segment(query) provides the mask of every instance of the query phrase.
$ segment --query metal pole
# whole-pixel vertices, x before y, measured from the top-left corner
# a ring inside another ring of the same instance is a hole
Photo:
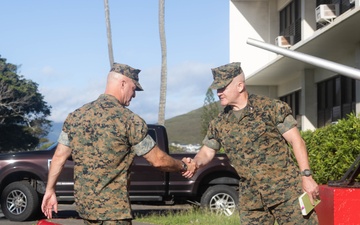
[[[105,14],[106,25],[107,31],[108,49],[109,59],[110,63],[110,67],[111,69],[114,62],[113,50],[112,39],[111,31],[110,16],[108,0],[104,0]]]
[[[334,62],[313,56],[307,54],[286,49],[270,44],[265,43],[254,39],[248,38],[247,43],[248,44],[276,53],[301,61],[320,67],[352,78],[360,80],[360,70],[358,69]]]

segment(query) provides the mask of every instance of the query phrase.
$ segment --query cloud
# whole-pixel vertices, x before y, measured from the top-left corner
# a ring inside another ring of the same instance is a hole
[[[41,92],[45,97],[45,101],[52,106],[51,115],[49,119],[55,122],[63,122],[68,114],[86,103],[95,100],[100,94],[104,92],[105,85],[105,81],[101,82],[92,82],[83,87],[79,84],[73,85],[59,85],[52,88],[44,88]]]
[[[43,72],[41,73],[47,76],[53,76],[55,73],[54,67],[53,69],[51,66],[46,66],[44,67],[43,67],[41,72]]]
[[[168,67],[167,92],[166,106],[165,115],[166,119],[189,112],[202,106],[204,101],[207,89],[212,81],[212,77],[210,68],[213,66],[205,63],[193,62],[183,62],[183,63]],[[41,92],[45,97],[45,101],[52,106],[52,116],[48,119],[58,122],[63,122],[68,114],[77,108],[88,102],[95,100],[100,94],[104,92],[106,79],[87,79],[82,82],[76,81],[74,77],[73,79],[66,79],[68,83],[61,85],[57,85],[51,88],[48,87],[41,90]],[[129,107],[132,111],[140,116],[149,123],[156,123],[158,118],[160,91],[160,67],[154,67],[144,68],[139,75],[141,84],[145,91],[141,92],[136,92],[136,96],[131,102]]]
[[[168,68],[167,85],[167,94],[165,114],[166,119],[189,112],[202,106],[204,101],[207,89],[212,82],[211,65],[205,63],[191,62],[183,62],[183,63],[172,66]],[[137,98],[132,101],[130,108],[135,112],[141,116],[147,121],[152,123],[157,121],[159,108],[160,88],[160,68],[156,69],[145,70],[143,76],[140,77],[140,82],[145,84],[143,85],[145,92],[137,94]],[[152,74],[157,74],[156,79],[150,79]]]

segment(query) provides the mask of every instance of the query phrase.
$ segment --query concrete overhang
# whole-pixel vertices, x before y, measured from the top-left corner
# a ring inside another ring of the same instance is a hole
[[[313,36],[297,43],[289,49],[291,50],[300,52],[328,60],[341,63],[342,59],[348,55],[353,53],[355,48],[359,48],[360,40],[360,6],[349,10],[338,17],[334,21],[315,31]],[[275,86],[297,78],[305,69],[314,69],[315,66],[291,58],[278,55],[276,58],[253,73],[248,75],[246,79],[247,85],[258,85]],[[346,65],[349,66],[355,67],[355,60],[353,65]]]

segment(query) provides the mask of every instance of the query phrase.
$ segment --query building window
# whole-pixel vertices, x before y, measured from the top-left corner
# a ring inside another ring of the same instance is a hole
[[[338,76],[331,79],[318,83],[318,128],[334,122],[338,120],[346,117],[346,115],[352,112],[355,112],[355,80],[348,77],[342,76]]]
[[[280,11],[280,31],[279,35],[287,37],[291,37],[292,38],[288,38],[294,43],[289,43],[292,45],[300,41],[301,39],[301,0],[293,0],[293,1]]]
[[[280,100],[285,102],[291,107],[294,118],[298,118],[300,115],[300,94],[301,90],[294,92],[284,96],[280,97]]]

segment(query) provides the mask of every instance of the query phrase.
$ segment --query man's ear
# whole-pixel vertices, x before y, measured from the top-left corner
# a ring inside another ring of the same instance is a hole
[[[239,93],[241,93],[245,90],[245,86],[244,82],[238,82],[237,87]]]
[[[120,88],[123,89],[126,85],[126,81],[123,79],[121,79],[120,82]]]

